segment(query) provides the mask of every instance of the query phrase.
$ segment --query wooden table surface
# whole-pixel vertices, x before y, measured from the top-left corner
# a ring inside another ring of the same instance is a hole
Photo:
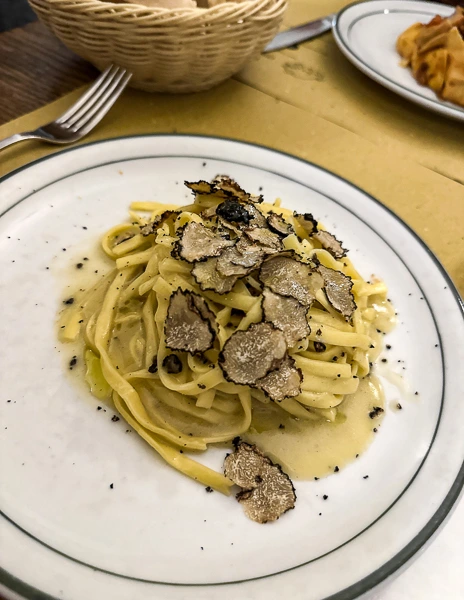
[[[0,125],[38,108],[60,97],[95,78],[98,73],[95,68],[69,50],[39,22],[35,22],[0,34]],[[437,0],[440,2],[453,5],[462,4],[462,0]]]
[[[93,66],[70,51],[38,21],[0,34],[0,125],[47,104],[95,78],[98,72]]]

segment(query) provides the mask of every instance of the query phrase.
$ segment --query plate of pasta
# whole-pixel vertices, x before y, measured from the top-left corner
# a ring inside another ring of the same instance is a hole
[[[398,217],[362,190],[315,165],[264,147],[218,138],[161,135],[114,139],[65,151],[13,173],[1,182],[1,359],[2,363],[0,537],[9,546],[0,566],[2,591],[26,598],[218,598],[281,598],[291,590],[296,599],[355,599],[397,572],[428,542],[456,502],[464,481],[464,443],[458,428],[464,409],[459,399],[464,343],[463,305],[448,276],[426,246]]]
[[[455,8],[432,2],[413,0],[373,0],[349,5],[338,14],[334,28],[334,38],[341,51],[354,65],[373,80],[410,101],[434,112],[460,121],[464,121],[464,14],[460,6]]]

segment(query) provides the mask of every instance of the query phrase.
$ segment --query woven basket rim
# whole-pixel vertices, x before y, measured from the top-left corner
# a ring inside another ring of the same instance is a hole
[[[208,8],[194,7],[176,8],[152,7],[141,5],[134,2],[115,3],[110,1],[103,0],[30,0],[31,4],[39,3],[42,4],[47,4],[51,7],[59,7],[65,5],[69,8],[88,9],[110,10],[115,13],[123,14],[129,11],[133,14],[160,16],[166,16],[170,15],[175,16],[214,15],[218,12],[243,12],[247,10],[254,10],[261,6],[263,7],[275,5],[284,4],[289,0],[260,0],[226,1],[213,7]]]

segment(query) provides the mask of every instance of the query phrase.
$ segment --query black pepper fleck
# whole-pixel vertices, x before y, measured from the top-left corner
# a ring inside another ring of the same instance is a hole
[[[378,406],[374,406],[372,411],[369,412],[369,416],[372,420],[373,419],[377,417],[384,412],[384,409]]]
[[[335,466],[334,471],[336,473],[340,471],[338,470],[340,470],[338,466]]]
[[[324,500],[327,500],[328,499],[328,495],[324,494],[323,497]]]
[[[112,482],[109,487],[111,488],[109,489],[113,489],[114,488],[114,484]]]
[[[114,422],[117,422],[121,419],[118,416],[114,415],[113,415],[111,420]]]
[[[214,491],[212,487],[211,486],[207,486],[205,489],[206,492],[208,493],[212,493]]]
[[[158,357],[154,356],[152,362],[152,363],[148,368],[148,372],[152,374],[156,373],[158,369],[157,362],[157,358]]]

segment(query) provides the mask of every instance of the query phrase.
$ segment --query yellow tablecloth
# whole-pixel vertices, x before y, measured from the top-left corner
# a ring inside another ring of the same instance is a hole
[[[151,95],[129,89],[98,128],[84,142],[124,135],[155,132],[189,132],[224,136],[259,143],[291,153],[320,165],[346,178],[376,197],[402,217],[428,244],[441,260],[462,293],[464,289],[464,126],[421,109],[379,86],[360,73],[339,53],[331,36],[327,35],[302,46],[297,50],[287,50],[259,58],[237,77],[210,91],[195,95],[183,96]],[[79,90],[72,94],[0,128],[0,138],[38,126],[58,116],[80,94]],[[294,25],[337,10],[348,3],[344,0],[292,0],[284,26]],[[0,157],[0,175],[58,149],[35,142],[26,142],[3,151]]]

